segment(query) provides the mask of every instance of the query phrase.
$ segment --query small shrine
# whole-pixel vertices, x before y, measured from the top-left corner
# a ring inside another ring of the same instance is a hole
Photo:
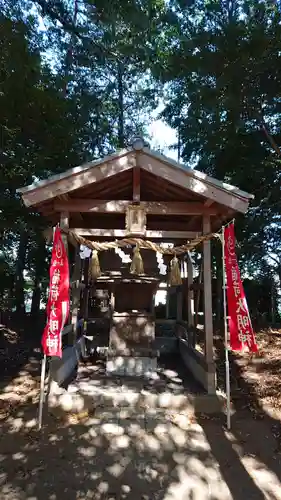
[[[84,356],[88,355],[92,346],[106,345],[106,370],[108,374],[143,376],[156,369],[159,352],[156,345],[157,325],[155,310],[155,297],[161,284],[165,285],[167,292],[167,312],[169,297],[175,296],[176,312],[174,330],[179,339],[184,329],[183,355],[187,367],[209,394],[214,393],[216,385],[216,374],[213,350],[213,332],[211,242],[223,223],[238,213],[246,213],[252,196],[238,189],[195,170],[186,167],[150,149],[139,137],[130,148],[72,169],[19,190],[26,206],[41,213],[51,228],[59,223],[68,250],[71,266],[71,317],[63,335],[65,350],[79,345]],[[203,302],[203,330],[199,331],[197,327],[198,301]],[[193,250],[200,251],[201,263],[197,279],[192,254]],[[203,350],[199,352],[197,336],[203,341]],[[200,286],[195,286],[196,279]]]

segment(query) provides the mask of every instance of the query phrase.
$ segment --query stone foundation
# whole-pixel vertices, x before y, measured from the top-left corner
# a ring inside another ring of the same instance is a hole
[[[203,354],[197,351],[193,347],[189,347],[186,340],[181,339],[179,345],[180,354],[183,361],[196,380],[204,387],[208,394],[216,394],[216,370],[215,363],[207,364]]]
[[[123,375],[132,376],[148,376],[157,369],[157,358],[149,357],[139,357],[125,356],[119,355],[108,359],[106,365],[106,371],[108,375],[116,375],[125,376]]]

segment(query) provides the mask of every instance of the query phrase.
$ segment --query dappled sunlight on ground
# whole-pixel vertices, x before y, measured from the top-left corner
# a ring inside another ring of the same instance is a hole
[[[196,423],[182,417],[184,429],[168,420],[165,414],[144,419],[142,415],[136,415],[126,420],[120,411],[99,413],[76,425],[67,425],[49,418],[41,437],[35,429],[36,421],[32,418],[28,418],[21,412],[5,422],[5,435],[2,439],[1,448],[1,464],[4,471],[1,476],[2,492],[7,499],[67,498],[72,499],[86,498],[103,499],[131,498],[164,499],[207,498],[213,487],[214,498],[221,500],[230,498],[227,487],[222,483],[219,468],[214,459],[201,427]]]
[[[42,433],[37,431],[37,420],[40,367],[36,355],[32,352],[27,363],[21,363],[15,376],[1,379],[0,410],[1,429],[0,440],[0,500],[201,500],[281,500],[281,452],[279,436],[272,431],[281,423],[262,412],[262,406],[258,419],[251,411],[244,411],[234,397],[233,402],[236,411],[232,418],[232,428],[230,432],[225,430],[225,416],[194,416],[192,412],[166,405],[162,408],[150,407],[138,408],[133,405],[101,408],[75,415],[64,414],[56,418],[45,412]],[[164,397],[167,386],[171,384],[170,390],[182,393],[185,389],[181,375],[175,367],[163,368],[158,379],[152,383],[155,391]],[[252,380],[242,388],[245,393],[253,390],[254,384]],[[122,379],[118,383],[132,389],[129,380]],[[89,368],[85,366],[83,377],[85,383]],[[253,401],[259,393],[251,393]],[[102,383],[96,379],[97,385]]]
[[[5,378],[1,380],[0,385],[0,422],[6,417],[14,411],[17,411],[19,406],[24,406],[38,401],[39,396],[40,376],[38,373],[38,358],[30,357],[28,363],[23,367],[20,370],[15,377],[5,382]]]
[[[274,453],[275,442],[272,436],[266,436],[264,422],[234,423],[234,429],[231,433],[224,430],[219,420],[199,419],[169,410],[134,414],[126,410],[112,409],[66,419],[56,419],[49,415],[45,415],[42,433],[37,432],[37,405],[25,405],[3,422],[0,444],[0,498],[7,500],[56,500],[60,499],[75,500],[89,499],[104,500],[138,499],[147,500],[197,500],[260,499],[281,500],[281,472],[280,455]],[[257,436],[268,439],[266,452],[262,441],[258,443]],[[245,439],[251,427],[253,433],[250,441],[246,444]],[[270,464],[274,459],[276,463],[276,469]],[[251,441],[256,441],[255,449]],[[235,431],[240,428],[240,435]]]

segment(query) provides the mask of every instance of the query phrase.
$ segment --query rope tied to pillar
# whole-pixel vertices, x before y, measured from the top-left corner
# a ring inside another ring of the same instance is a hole
[[[145,240],[138,238],[130,237],[107,242],[99,242],[88,240],[69,229],[61,229],[61,231],[69,236],[79,244],[86,246],[91,249],[99,252],[101,251],[105,251],[117,248],[122,248],[130,246],[138,246],[139,249],[149,249],[164,255],[172,255],[176,256],[181,255],[193,249],[205,241],[210,240],[215,237],[219,237],[219,233],[208,233],[208,234],[199,236],[183,245],[178,246],[171,248],[165,248],[149,240]]]
[[[100,277],[102,273],[101,272],[98,253],[102,251],[112,250],[117,248],[134,247],[132,260],[129,273],[137,275],[143,275],[144,271],[143,260],[139,249],[148,249],[160,254],[173,256],[170,262],[170,266],[168,278],[168,284],[171,286],[178,286],[182,284],[182,280],[181,275],[178,257],[179,256],[193,249],[203,242],[208,241],[215,237],[219,237],[219,233],[211,233],[199,236],[193,240],[186,243],[186,244],[171,248],[163,247],[151,241],[138,238],[130,237],[108,242],[102,242],[90,241],[79,235],[75,232],[68,229],[61,229],[61,231],[68,235],[69,238],[75,241],[80,245],[84,245],[92,250],[92,256],[90,264],[89,273],[90,278],[94,281]]]

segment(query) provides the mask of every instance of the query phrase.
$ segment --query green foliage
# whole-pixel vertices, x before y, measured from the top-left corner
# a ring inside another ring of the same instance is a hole
[[[13,3],[1,1],[0,77],[1,132],[0,215],[2,274],[2,307],[22,309],[24,295],[25,277],[41,290],[46,274],[46,249],[39,236],[46,221],[23,207],[15,189],[33,181],[67,169],[93,157],[101,156],[124,145],[137,133],[145,133],[144,127],[149,109],[157,105],[154,84],[145,62],[142,42],[144,33],[153,33],[153,15],[157,18],[161,4],[160,0],[142,6],[124,2],[119,4],[117,13],[110,3],[105,6],[101,3],[69,1],[33,1],[18,0]]]
[[[0,160],[1,164],[0,179],[0,211],[1,257],[3,261],[1,284],[2,302],[7,294],[16,300],[18,284],[23,282],[23,277],[17,275],[29,267],[32,254],[29,250],[36,244],[36,235],[46,223],[37,215],[24,208],[16,191],[18,187],[31,183],[34,179],[44,177],[53,172],[67,169],[71,165],[77,164],[82,157],[81,152],[77,147],[80,127],[79,120],[71,118],[75,113],[76,104],[74,100],[64,98],[61,78],[57,75],[52,75],[50,71],[42,62],[38,46],[34,46],[33,29],[34,25],[31,19],[25,22],[8,18],[2,15],[0,20],[2,32],[0,43],[0,99],[1,115],[0,119],[1,141]],[[24,251],[22,267],[16,258],[23,234],[28,232],[28,244]],[[10,291],[5,289],[7,281],[10,283]],[[8,307],[14,307],[9,298]]]
[[[276,258],[280,266],[281,253],[280,238],[280,220],[281,206],[280,195],[281,153],[278,147],[281,142],[280,113],[280,91],[281,79],[280,64],[281,16],[277,3],[260,1],[210,1],[194,1],[191,6],[181,2],[174,2],[176,17],[177,45],[173,43],[175,36],[168,27],[165,33],[165,46],[171,48],[155,62],[154,74],[166,85],[166,105],[163,116],[170,125],[178,129],[181,145],[181,156],[186,163],[197,162],[197,168],[254,194],[255,198],[247,217],[237,219],[237,232],[241,262],[248,268],[252,267],[257,273],[265,259],[273,265]],[[277,263],[274,269],[279,273]]]
[[[46,221],[23,207],[15,189],[33,181],[64,170],[91,158],[102,156],[129,143],[134,134],[144,134],[152,111],[164,100],[165,106],[162,117],[178,131],[182,160],[188,164],[197,163],[197,168],[255,194],[255,199],[246,217],[238,217],[236,225],[239,255],[243,270],[260,281],[278,276],[281,282],[280,186],[281,166],[280,90],[281,86],[280,57],[281,27],[280,2],[256,0],[149,0],[109,2],[88,0],[0,0],[1,37],[0,42],[0,131],[1,135],[0,208],[1,257],[0,264],[0,299],[3,307],[11,307],[20,302],[26,276],[42,298],[47,274],[47,251],[40,235]],[[34,303],[38,304],[38,294],[34,293]]]
[[[84,118],[84,122],[87,128],[85,145],[91,157],[100,156],[125,145],[137,134],[145,134],[145,127],[151,107],[156,107],[159,96],[156,92],[157,86],[155,80],[152,80],[148,62],[149,56],[149,40],[153,39],[156,30],[155,25],[164,5],[161,0],[135,3],[125,1],[117,4],[97,2],[91,0],[50,2],[45,0],[38,0],[37,2],[49,28],[48,33],[48,42],[53,54],[60,39],[60,52],[56,51],[56,61],[58,70],[64,72],[67,84],[67,90],[70,95],[74,94]],[[143,44],[147,35],[147,44]],[[89,115],[85,121],[85,113]],[[61,29],[57,27],[59,21]]]

